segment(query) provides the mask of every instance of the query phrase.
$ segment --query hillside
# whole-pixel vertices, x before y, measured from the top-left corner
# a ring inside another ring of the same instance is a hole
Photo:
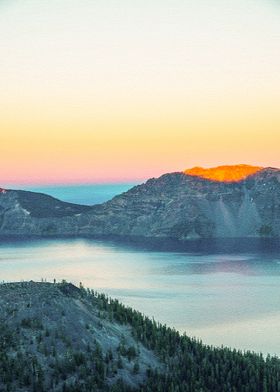
[[[215,168],[215,172],[227,179],[230,173],[235,180],[229,181],[204,178],[205,171],[188,174],[182,172],[166,174],[158,178],[149,180],[144,184],[137,186],[105,203],[91,207],[79,206],[60,202],[55,199],[43,199],[49,197],[35,193],[15,191],[7,191],[0,194],[0,235],[9,235],[58,236],[62,235],[87,236],[129,236],[171,238],[182,240],[196,238],[257,237],[280,237],[280,169],[252,167],[244,165],[237,167],[229,167]],[[211,175],[207,169],[207,176]]]
[[[61,225],[61,232],[68,232],[67,222],[72,218],[91,209],[90,207],[61,201],[55,198],[45,194],[19,190],[13,190],[0,188],[0,235],[47,235],[55,233],[54,226],[54,222]]]
[[[95,391],[130,392],[135,391],[154,392],[279,392],[280,362],[278,358],[264,358],[260,355],[210,347],[151,320],[136,311],[93,291],[75,287],[71,283],[21,282],[0,285],[0,390],[4,392],[91,392]]]
[[[122,380],[128,389],[137,387],[146,380],[146,373],[149,368],[163,367],[157,356],[133,337],[130,326],[113,321],[112,314],[103,309],[102,305],[105,301],[105,297],[86,296],[84,291],[70,284],[64,283],[58,284],[26,282],[0,285],[1,328],[0,333],[1,340],[0,385],[0,391],[33,391],[35,386],[35,391],[89,391],[99,389],[104,390],[108,387],[118,384],[118,380]]]
[[[230,182],[216,181],[179,172],[167,174],[155,179],[150,179],[144,184],[133,188],[127,192],[102,205],[92,209],[85,213],[80,221],[79,233],[106,234],[129,236],[165,237],[183,240],[191,238],[232,237],[245,237],[280,236],[280,173],[278,169],[267,168],[259,171],[239,181]]]

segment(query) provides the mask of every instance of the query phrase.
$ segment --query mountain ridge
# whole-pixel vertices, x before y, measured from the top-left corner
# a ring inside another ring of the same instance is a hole
[[[151,178],[146,183],[138,185],[106,202],[101,204],[90,206],[82,206],[63,202],[46,195],[23,191],[6,190],[0,194],[0,235],[70,236],[131,236],[165,238],[172,238],[182,240],[197,238],[270,237],[280,237],[280,169],[267,167],[260,170],[239,181],[227,182],[216,181],[198,176],[189,175],[182,172],[167,173],[157,178]]]

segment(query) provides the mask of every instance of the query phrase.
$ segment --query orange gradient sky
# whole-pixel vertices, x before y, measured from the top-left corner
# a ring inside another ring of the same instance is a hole
[[[138,0],[132,1],[44,0],[0,1],[0,143],[1,169],[0,184],[70,183],[143,180],[166,172],[183,170],[189,167],[244,163],[262,166],[280,166],[279,150],[280,142],[280,57],[279,53],[280,35],[280,4],[271,0],[214,0],[210,2],[205,0]]]

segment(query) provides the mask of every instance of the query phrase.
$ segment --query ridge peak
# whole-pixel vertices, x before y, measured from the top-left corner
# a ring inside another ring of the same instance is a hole
[[[199,177],[214,181],[221,182],[237,182],[241,181],[245,179],[249,176],[255,174],[265,168],[258,166],[254,166],[243,164],[238,164],[236,165],[224,165],[211,168],[195,167],[185,170],[184,174],[192,176]]]

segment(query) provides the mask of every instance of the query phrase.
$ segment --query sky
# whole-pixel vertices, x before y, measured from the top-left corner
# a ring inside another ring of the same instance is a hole
[[[280,167],[279,147],[280,143],[280,1],[273,0],[15,0],[0,0],[0,147],[1,167],[0,184],[42,184],[140,181],[168,172],[179,171],[195,166],[209,167],[224,164],[246,163],[255,165]]]

